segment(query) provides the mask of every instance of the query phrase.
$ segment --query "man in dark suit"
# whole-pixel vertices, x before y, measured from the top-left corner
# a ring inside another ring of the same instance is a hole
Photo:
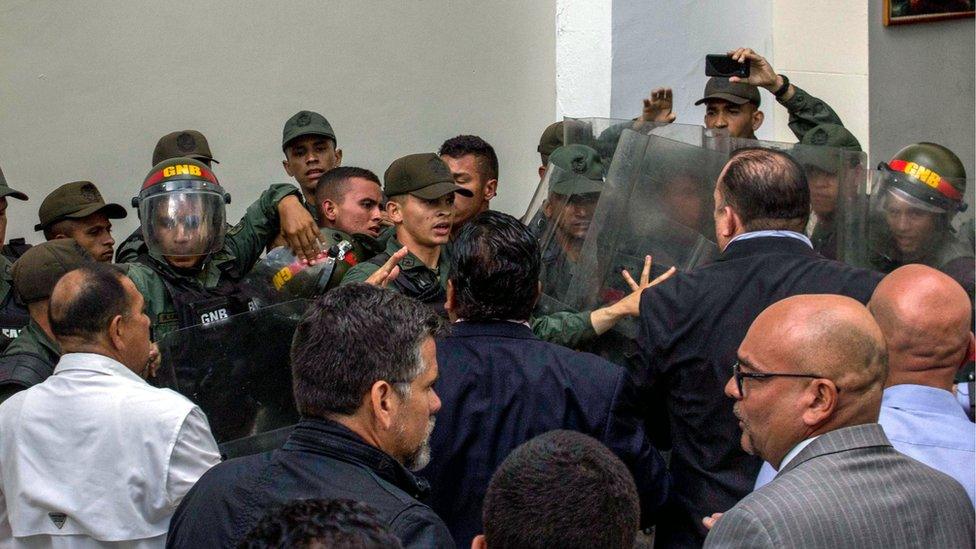
[[[742,430],[742,449],[767,461],[780,472],[770,483],[745,498],[715,521],[704,545],[708,548],[743,547],[757,548],[792,547],[838,548],[843,547],[974,547],[974,509],[964,488],[952,478],[894,450],[878,420],[887,368],[885,337],[865,306],[850,298],[836,295],[807,295],[789,297],[770,306],[756,318],[740,347],[724,392],[736,401],[733,409]]]
[[[637,375],[645,393],[645,403],[664,398],[670,422],[672,450],[670,466],[674,482],[673,496],[662,516],[657,534],[658,547],[700,547],[706,533],[701,523],[702,516],[728,509],[751,491],[762,461],[739,448],[737,423],[722,394],[736,350],[753,319],[769,304],[792,295],[815,293],[842,294],[866,303],[882,275],[827,260],[816,253],[803,231],[810,213],[810,195],[803,169],[785,153],[755,148],[735,151],[720,175],[714,192],[716,237],[723,254],[713,263],[676,276],[644,292],[640,301],[640,344],[645,366]]]
[[[556,429],[576,430],[598,439],[619,457],[633,474],[641,501],[642,524],[648,525],[667,496],[669,482],[664,462],[645,436],[632,379],[624,369],[591,354],[577,352],[536,338],[527,322],[539,297],[540,250],[536,239],[524,225],[509,215],[490,211],[480,214],[462,228],[454,242],[448,277],[446,308],[453,322],[452,334],[436,343],[440,377],[436,389],[443,407],[431,437],[431,463],[419,474],[432,482],[431,507],[444,519],[458,546],[468,546],[475,535],[481,533],[482,502],[493,472],[513,449],[537,435]]]

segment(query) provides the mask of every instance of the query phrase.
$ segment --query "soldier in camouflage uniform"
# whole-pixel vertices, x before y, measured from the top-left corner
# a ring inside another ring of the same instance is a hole
[[[704,96],[694,104],[706,104],[704,124],[707,128],[727,128],[731,137],[756,139],[755,132],[763,123],[764,115],[760,109],[761,101],[758,87],[766,88],[789,113],[789,126],[798,140],[803,140],[804,135],[818,125],[825,124],[844,125],[833,109],[822,100],[815,97],[790,82],[788,78],[775,72],[769,61],[748,48],[739,48],[727,54],[738,62],[750,61],[750,75],[747,79],[711,77],[706,84]],[[671,88],[657,88],[645,99],[641,120],[661,122],[674,121],[672,110],[673,97]]]
[[[386,248],[377,239],[381,231],[380,205],[384,200],[379,180],[373,172],[359,167],[337,167],[325,173],[319,180],[315,193],[323,252],[313,265],[301,264],[286,247],[274,248],[254,269],[248,277],[250,285],[272,302],[300,298],[311,299],[338,285],[350,268],[373,257]]]
[[[4,349],[28,322],[28,314],[26,309],[15,297],[11,270],[12,260],[8,253],[0,254],[0,349]],[[7,222],[6,211],[8,205],[7,197],[14,198],[24,201],[29,200],[27,195],[8,186],[2,171],[0,169],[0,242],[4,242]]]
[[[302,110],[287,120],[283,128],[282,149],[286,158],[281,162],[287,174],[295,179],[301,189],[303,200],[310,214],[318,221],[319,212],[316,206],[315,193],[319,178],[328,171],[341,165],[342,157],[342,150],[338,148],[335,132],[326,118],[317,112]]]
[[[169,133],[160,138],[155,146],[152,158],[152,167],[165,160],[181,157],[191,158],[199,161],[209,168],[215,163],[219,163],[213,156],[206,137],[197,130],[188,129]],[[116,248],[115,263],[145,262],[148,260],[148,249],[143,240],[141,227],[136,229]]]
[[[971,205],[965,204],[966,174],[962,162],[950,149],[937,144],[924,142],[908,146],[896,153],[890,161],[881,165],[876,193],[872,201],[870,245],[872,266],[883,272],[889,272],[905,264],[920,263],[938,269],[958,281],[973,299],[976,284],[976,256],[969,237],[958,234],[953,228],[953,219],[957,213],[967,210]]]
[[[51,331],[48,316],[48,308],[51,292],[62,275],[74,269],[95,261],[85,249],[72,239],[57,239],[32,247],[13,265],[13,276],[17,295],[27,306],[30,312],[30,320],[28,325],[0,356],[0,402],[19,391],[42,382],[52,374],[61,354],[60,348]]]
[[[239,291],[238,283],[254,265],[269,242],[281,231],[301,260],[318,256],[319,234],[314,222],[301,202],[296,187],[285,184],[273,185],[250,206],[241,221],[225,234],[225,205],[229,197],[208,167],[199,161],[187,158],[176,158],[159,163],[150,171],[134,204],[138,206],[145,240],[149,250],[149,262],[129,264],[128,274],[146,300],[146,312],[152,323],[152,335],[154,342],[174,329],[212,322],[248,310],[253,306],[248,297]]]

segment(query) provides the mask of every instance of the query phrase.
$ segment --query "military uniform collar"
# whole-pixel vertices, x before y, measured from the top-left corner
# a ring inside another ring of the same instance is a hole
[[[47,334],[33,318],[31,318],[23,333],[19,337],[29,334],[35,339],[41,349],[46,353],[54,364],[61,355],[60,346],[47,335]]]
[[[448,245],[442,245],[440,251],[437,268],[431,269],[422,261],[409,250],[407,254],[398,264],[402,270],[418,269],[421,268],[430,270],[435,273],[442,274],[446,274],[448,257]],[[394,235],[387,242],[385,253],[391,256],[404,246],[402,245]]]

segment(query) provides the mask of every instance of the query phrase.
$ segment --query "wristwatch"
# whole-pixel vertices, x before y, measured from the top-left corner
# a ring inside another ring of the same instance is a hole
[[[783,82],[782,86],[777,89],[777,90],[772,93],[778,99],[782,98],[783,95],[785,95],[789,88],[790,82],[787,76],[780,74],[778,76],[782,78]]]

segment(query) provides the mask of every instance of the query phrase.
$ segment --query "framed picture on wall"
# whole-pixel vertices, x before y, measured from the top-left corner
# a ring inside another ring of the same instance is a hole
[[[883,22],[885,26],[918,23],[960,18],[974,17],[976,13],[976,0],[884,0],[884,9]]]

